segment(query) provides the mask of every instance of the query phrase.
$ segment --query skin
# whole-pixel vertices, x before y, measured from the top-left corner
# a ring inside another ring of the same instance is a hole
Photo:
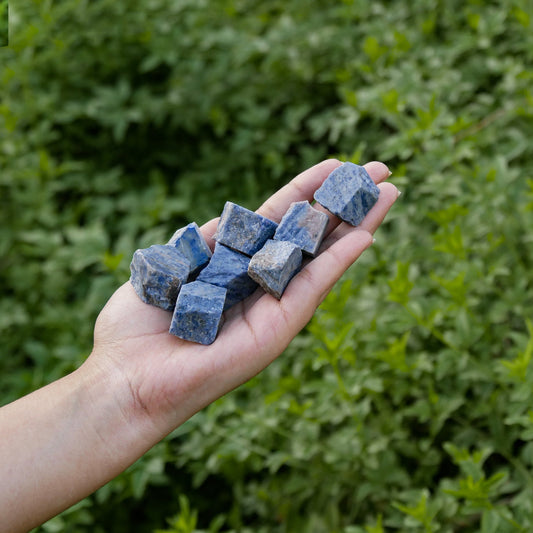
[[[364,166],[381,190],[379,199],[360,226],[353,228],[330,214],[327,235],[316,258],[310,261],[290,283],[280,301],[260,290],[225,313],[225,323],[213,345],[205,346],[181,340],[167,333],[172,314],[141,302],[128,281],[115,292],[100,314],[95,325],[94,348],[87,360],[75,372],[0,409],[0,531],[12,533],[28,531],[90,494],[124,470],[168,434],[202,408],[256,375],[278,357],[307,322],[338,279],[373,241],[372,236],[399,195],[395,186],[385,182],[390,173],[384,163],[372,162]],[[341,164],[338,160],[326,160],[299,175],[261,206],[259,213],[278,222],[293,201],[312,200],[313,194],[332,170]],[[202,231],[210,246],[217,223],[216,219],[204,224]]]

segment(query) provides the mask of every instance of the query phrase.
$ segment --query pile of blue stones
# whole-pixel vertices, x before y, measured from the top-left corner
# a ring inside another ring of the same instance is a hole
[[[212,253],[195,222],[177,231],[166,245],[155,245],[135,251],[131,264],[131,282],[137,294],[143,302],[173,312],[169,333],[183,339],[203,344],[211,344],[215,339],[221,324],[223,312],[253,293],[259,286],[279,300],[289,282],[301,268],[303,253],[315,258],[326,231],[328,216],[312,207],[307,201],[294,202],[278,224],[256,213],[230,202],[225,204],[214,238],[216,243]],[[357,227],[378,199],[379,190],[363,167],[347,162],[334,170],[315,193],[314,197],[317,202],[339,218]]]

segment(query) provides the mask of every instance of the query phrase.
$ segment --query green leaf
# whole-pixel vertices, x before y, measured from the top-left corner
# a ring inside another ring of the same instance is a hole
[[[388,283],[390,290],[388,297],[389,300],[395,302],[405,305],[409,302],[409,295],[415,284],[409,280],[409,264],[404,262],[396,261],[397,272],[395,278],[388,281]]]
[[[525,382],[527,374],[533,353],[533,322],[528,318],[526,321],[529,337],[527,344],[523,352],[519,353],[514,359],[507,361],[501,361],[501,365],[507,369],[509,378],[520,381]]]

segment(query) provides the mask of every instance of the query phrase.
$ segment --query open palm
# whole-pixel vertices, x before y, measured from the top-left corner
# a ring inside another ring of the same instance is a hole
[[[208,347],[182,340],[168,333],[172,313],[143,303],[128,282],[117,290],[99,316],[95,330],[95,349],[88,362],[109,367],[119,371],[128,384],[134,409],[145,417],[158,433],[166,434],[207,404],[254,376],[274,360],[307,323],[320,303],[343,273],[372,242],[373,234],[398,196],[397,190],[391,183],[382,183],[389,175],[387,167],[377,161],[364,166],[381,190],[379,200],[359,227],[353,228],[330,214],[326,237],[316,258],[308,262],[291,282],[280,301],[258,289],[254,294],[225,313],[224,322],[215,342]],[[338,160],[327,160],[305,171],[271,197],[257,212],[278,222],[293,201],[312,200],[313,194],[332,170],[341,164]],[[218,223],[216,218],[200,228],[208,243],[213,244],[212,237]]]

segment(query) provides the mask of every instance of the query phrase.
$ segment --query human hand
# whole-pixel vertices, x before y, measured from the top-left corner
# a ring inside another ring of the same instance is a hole
[[[367,171],[381,189],[379,200],[358,227],[354,228],[330,215],[328,234],[317,257],[307,263],[292,280],[279,301],[260,290],[226,312],[226,319],[215,342],[208,346],[190,343],[168,333],[171,313],[143,303],[128,281],[115,292],[97,319],[94,350],[84,364],[74,372],[0,409],[0,478],[7,481],[0,484],[0,530],[16,533],[29,530],[83,498],[123,471],[166,435],[204,406],[251,378],[275,359],[310,319],[317,307],[343,273],[372,242],[372,235],[399,194],[394,186],[383,182],[388,176],[388,168],[380,162],[366,165]],[[304,172],[275,194],[258,211],[277,223],[293,201],[312,200],[313,193],[340,162],[329,159]],[[217,220],[205,224],[202,230],[211,246]]]
[[[258,289],[254,294],[225,312],[225,320],[215,342],[206,346],[185,341],[168,333],[172,313],[143,303],[128,282],[117,290],[99,316],[95,328],[95,348],[87,363],[119,374],[123,379],[130,397],[124,401],[130,417],[143,420],[148,440],[156,442],[203,407],[257,374],[277,357],[311,318],[316,309],[343,273],[372,243],[372,236],[397,198],[398,192],[394,185],[384,182],[389,174],[387,167],[378,161],[364,166],[381,190],[379,200],[358,227],[353,227],[339,220],[320,206],[314,207],[327,213],[330,219],[324,241],[317,257],[307,263],[289,284],[280,301]],[[314,193],[333,169],[342,164],[336,160],[326,160],[302,173],[275,194],[257,212],[278,223],[292,202],[312,199]],[[200,229],[211,246],[218,219],[213,219]]]

